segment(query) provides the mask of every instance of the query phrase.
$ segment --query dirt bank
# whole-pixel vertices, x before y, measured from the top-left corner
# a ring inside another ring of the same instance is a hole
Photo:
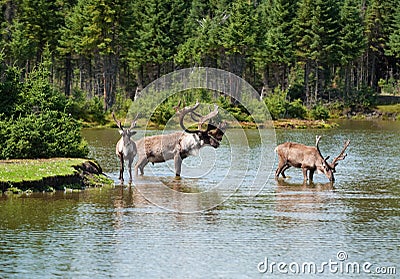
[[[63,190],[67,188],[82,189],[86,187],[91,187],[100,186],[106,183],[110,183],[109,179],[105,177],[100,166],[95,162],[91,160],[85,159],[57,158],[49,159],[25,160],[4,160],[0,161],[0,191],[6,191],[13,188],[13,191],[23,191],[27,190],[38,191],[44,191]]]

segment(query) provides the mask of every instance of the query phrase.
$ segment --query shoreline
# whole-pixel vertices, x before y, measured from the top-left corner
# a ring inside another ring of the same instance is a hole
[[[41,192],[52,192],[58,190],[72,189],[81,190],[90,187],[100,187],[106,184],[110,184],[113,182],[105,176],[99,164],[92,160],[80,158],[52,158],[48,159],[22,159],[0,160],[0,191],[5,192],[19,193],[24,191]]]

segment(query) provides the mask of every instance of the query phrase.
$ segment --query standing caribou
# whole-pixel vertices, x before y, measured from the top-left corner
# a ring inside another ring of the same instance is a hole
[[[138,117],[138,114],[132,122],[130,127],[128,129],[124,129],[120,121],[116,119],[113,111],[112,116],[118,127],[121,137],[116,145],[116,153],[120,161],[120,171],[119,178],[122,185],[124,181],[123,175],[124,171],[124,161],[126,160],[128,161],[128,165],[130,178],[129,183],[132,183],[132,163],[137,153],[136,143],[130,138],[137,133],[132,130],[136,125],[136,121]]]
[[[283,178],[286,178],[284,171],[291,167],[302,168],[305,183],[307,180],[307,170],[309,173],[309,181],[312,182],[315,169],[319,173],[324,173],[331,182],[334,182],[334,174],[339,160],[344,160],[347,154],[344,153],[350,143],[350,140],[345,141],[344,146],[340,154],[330,163],[327,162],[330,156],[324,158],[322,155],[318,145],[321,138],[321,136],[316,136],[316,146],[308,146],[293,142],[288,142],[278,145],[275,149],[275,151],[278,155],[278,167],[275,173],[277,179],[281,173]]]
[[[226,122],[220,123],[216,126],[211,123],[211,119],[218,115],[218,106],[214,104],[214,110],[204,117],[193,111],[195,111],[199,106],[199,101],[192,107],[185,107],[179,111],[180,102],[175,108],[179,116],[179,121],[181,128],[185,131],[167,134],[145,137],[136,142],[138,153],[138,160],[135,166],[135,175],[138,175],[139,168],[142,176],[144,173],[144,168],[149,162],[154,163],[164,162],[168,160],[174,159],[176,177],[179,177],[181,173],[181,168],[182,160],[191,155],[197,156],[200,149],[205,146],[209,145],[215,148],[219,147],[221,141],[224,135],[226,127]],[[190,112],[194,120],[194,116],[198,117],[198,130],[190,130],[184,126],[184,117]],[[208,122],[205,130],[201,127],[207,122]]]

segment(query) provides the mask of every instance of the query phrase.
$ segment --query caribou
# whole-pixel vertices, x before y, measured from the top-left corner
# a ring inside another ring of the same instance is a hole
[[[180,110],[180,102],[175,108],[179,117],[179,123],[183,131],[176,132],[169,134],[158,135],[145,137],[136,142],[138,153],[138,160],[135,165],[135,175],[138,176],[138,169],[143,176],[144,174],[144,168],[149,162],[153,163],[159,163],[174,159],[175,175],[180,178],[182,161],[189,156],[194,156],[198,155],[200,149],[206,145],[218,148],[226,130],[226,121],[218,124],[213,124],[212,119],[218,115],[218,106],[214,104],[214,110],[203,116],[194,111],[200,106],[198,101],[193,107],[185,107]],[[193,130],[188,129],[184,124],[184,118],[189,112],[194,120],[197,116],[198,125],[197,129]],[[207,124],[207,128],[203,129],[203,124]]]
[[[328,163],[329,155],[325,158],[323,157],[319,148],[319,143],[322,136],[316,136],[316,146],[308,146],[293,142],[286,142],[277,146],[274,151],[278,154],[278,166],[275,173],[275,178],[278,178],[280,174],[284,178],[286,178],[284,171],[291,167],[301,168],[303,173],[304,181],[305,183],[307,179],[312,183],[315,170],[319,173],[323,173],[332,183],[335,181],[334,174],[339,161],[344,160],[347,155],[344,153],[350,143],[350,140],[345,141],[343,149],[337,157],[330,163]],[[308,171],[308,177],[306,176]]]
[[[130,138],[138,132],[132,130],[136,125],[136,121],[139,115],[139,113],[132,122],[130,127],[125,130],[120,121],[116,119],[114,112],[112,112],[113,118],[119,129],[119,132],[121,136],[116,145],[116,154],[120,161],[120,168],[119,179],[123,185],[124,179],[123,175],[124,171],[124,161],[128,161],[129,177],[130,175],[129,183],[132,183],[132,164],[135,157],[137,153],[136,143]]]

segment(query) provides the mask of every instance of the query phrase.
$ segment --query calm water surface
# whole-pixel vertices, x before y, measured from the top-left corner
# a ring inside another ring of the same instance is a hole
[[[346,275],[346,263],[362,264],[368,262],[370,272],[383,271],[400,274],[399,249],[400,203],[400,176],[400,122],[381,122],[343,121],[339,129],[323,131],[315,130],[276,130],[276,142],[295,141],[313,145],[317,132],[323,135],[320,145],[323,154],[334,156],[340,152],[345,139],[351,138],[348,156],[337,168],[336,181],[333,188],[322,174],[315,174],[315,185],[303,186],[301,169],[290,169],[286,172],[291,178],[277,182],[270,177],[263,186],[256,187],[249,182],[256,174],[251,161],[260,151],[260,141],[251,130],[246,133],[248,142],[241,144],[242,138],[225,143],[217,150],[207,149],[195,158],[188,159],[182,173],[192,177],[177,181],[173,177],[172,163],[145,167],[146,176],[135,182],[133,187],[119,186],[88,190],[78,193],[33,194],[29,196],[0,196],[0,278],[240,278],[262,278],[294,275],[296,264],[315,263],[318,272],[324,267],[323,277],[399,278],[395,275],[359,274],[351,268]],[[118,131],[107,129],[83,131],[91,147],[91,156],[99,161],[106,173],[117,182],[118,162],[114,153],[115,143],[118,139]],[[213,209],[189,214],[178,213],[155,205],[146,199],[151,193],[162,202],[173,204],[174,209],[187,208],[187,200],[175,199],[163,191],[185,192],[196,207],[220,204]],[[247,166],[228,174],[224,163],[232,159]],[[299,278],[316,277],[312,272],[297,270]],[[195,177],[198,169],[209,171],[208,175]],[[245,175],[239,187],[231,187],[243,174]],[[161,190],[153,183],[158,180],[167,186]],[[281,271],[272,262],[286,262]],[[265,172],[269,174],[275,166],[265,165]],[[325,262],[336,262],[331,272]],[[225,188],[218,187],[218,182],[225,178]],[[275,137],[267,145],[273,150]],[[198,195],[199,192],[207,192],[205,196]],[[236,153],[235,158],[230,154],[232,150]]]

